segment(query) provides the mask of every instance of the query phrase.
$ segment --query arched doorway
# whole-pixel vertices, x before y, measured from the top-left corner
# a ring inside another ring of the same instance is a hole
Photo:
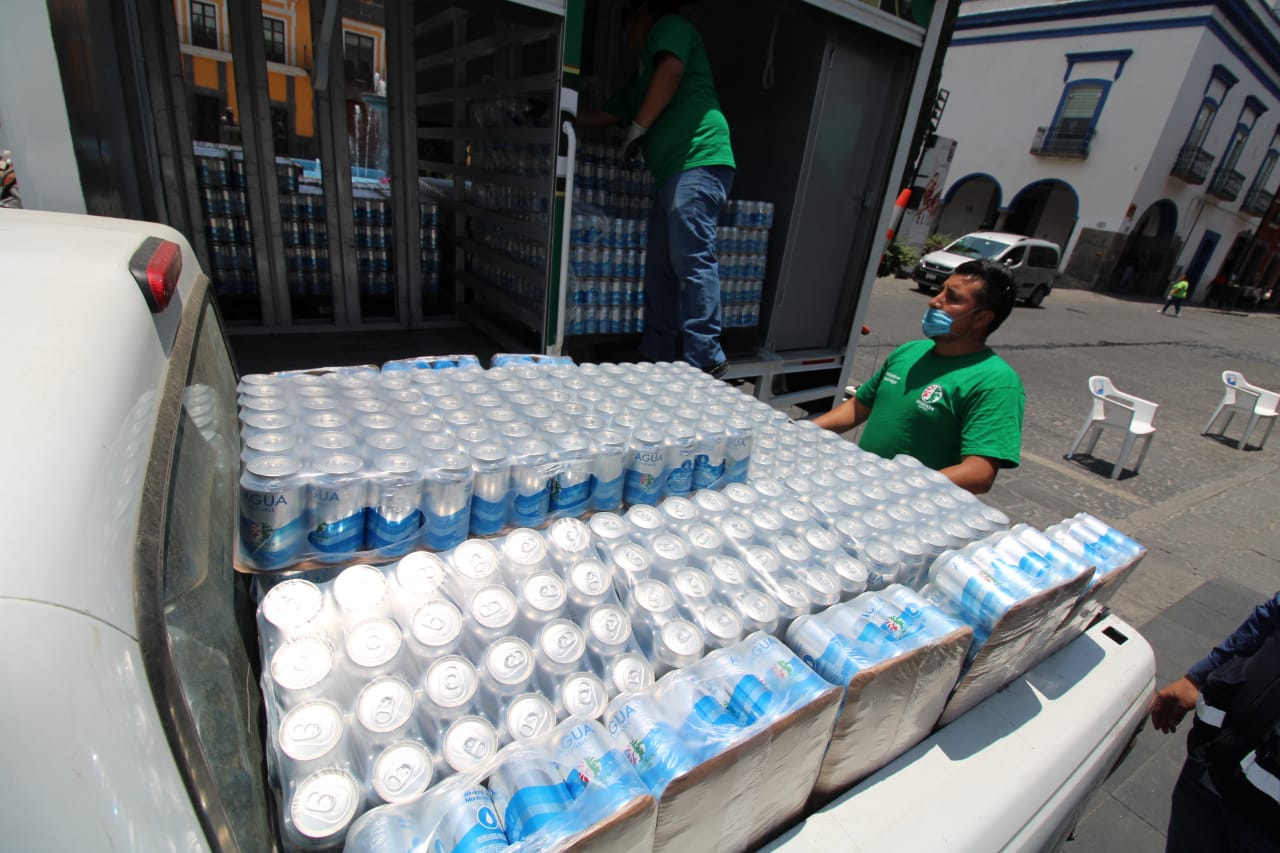
[[[945,196],[942,210],[934,233],[958,236],[975,231],[991,229],[995,225],[1002,196],[1000,185],[990,174],[976,173],[965,176],[952,184]]]
[[[1167,199],[1160,199],[1150,205],[1137,221],[1126,240],[1120,256],[1113,268],[1107,283],[1107,289],[1113,292],[1156,295],[1160,295],[1166,286],[1169,275],[1181,248],[1176,236],[1178,213],[1176,204]]]
[[[1014,197],[1002,230],[1010,232],[1052,241],[1065,250],[1074,230],[1079,210],[1078,195],[1070,185],[1058,179],[1046,179],[1027,185]]]

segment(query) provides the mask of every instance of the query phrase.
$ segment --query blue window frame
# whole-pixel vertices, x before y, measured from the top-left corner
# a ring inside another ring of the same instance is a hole
[[[1183,147],[1198,148],[1203,149],[1208,135],[1211,129],[1219,107],[1218,101],[1210,97],[1205,97],[1197,113]]]
[[[1275,148],[1271,148],[1265,154],[1252,185],[1254,189],[1260,189],[1265,190],[1268,184],[1277,161],[1280,157],[1280,153]]]
[[[1065,86],[1050,127],[1046,144],[1060,148],[1074,144],[1086,149],[1096,127],[1112,82],[1100,79],[1083,79],[1070,82]]]

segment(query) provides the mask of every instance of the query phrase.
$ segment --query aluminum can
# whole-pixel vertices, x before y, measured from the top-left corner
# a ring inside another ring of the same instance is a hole
[[[673,619],[664,623],[655,635],[652,659],[657,670],[681,669],[695,662],[702,657],[705,645],[702,633],[698,625],[685,619]]]
[[[724,425],[718,422],[704,420],[697,424],[692,488],[697,490],[718,488],[724,484],[727,467],[727,453],[728,433]]]
[[[587,640],[582,629],[577,625],[567,620],[561,619],[550,622],[543,626],[538,635],[534,653],[544,684],[548,686],[558,683],[558,678],[580,669],[580,662],[586,650]]]
[[[469,772],[480,767],[496,754],[498,746],[498,739],[496,730],[490,722],[481,716],[469,715],[453,721],[444,734],[441,751],[446,763],[456,772]],[[500,827],[495,827],[496,832],[501,833]]]
[[[492,770],[486,785],[492,793],[494,805],[509,841],[517,844],[555,822],[558,816],[572,805],[573,800],[555,764],[538,751],[516,752],[505,754],[505,759]]]
[[[386,803],[398,803],[412,799],[425,792],[433,779],[435,767],[430,751],[422,742],[406,739],[388,745],[374,760],[371,774],[371,785],[376,796]]]
[[[567,571],[567,596],[573,610],[577,616],[582,617],[595,606],[615,600],[609,570],[599,561],[592,558],[575,562]]]
[[[295,456],[297,451],[297,442],[293,435],[282,431],[276,431],[250,435],[244,439],[241,454],[241,461],[245,463],[251,460],[272,456]]]
[[[702,630],[705,639],[709,648],[726,648],[739,642],[743,638],[744,626],[742,617],[726,605],[712,604],[703,609],[697,616],[697,623]]]
[[[656,504],[662,496],[666,469],[666,454],[661,433],[651,429],[637,429],[632,435],[629,448],[623,495],[624,501],[629,504]]]
[[[324,431],[310,434],[308,452],[313,460],[318,461],[337,453],[353,454],[359,446],[355,434],[345,431]]]
[[[380,615],[387,598],[387,585],[385,576],[379,569],[366,565],[356,565],[343,570],[334,581],[332,591],[335,603],[338,609],[345,617],[353,619],[374,615]]]
[[[420,477],[421,462],[417,457],[403,453],[384,453],[374,459],[375,475],[369,483],[370,499],[366,519],[365,542],[370,549],[386,549],[386,553],[404,553],[412,547],[424,527],[424,517],[421,508],[423,493],[423,483]]]
[[[240,531],[241,545],[250,560],[261,569],[280,568],[294,563],[303,553],[306,530],[306,490],[297,476],[301,467],[297,457],[265,457],[247,462],[240,483]]]
[[[628,448],[626,438],[620,431],[602,429],[591,436],[591,464],[590,507],[597,511],[614,511],[622,505],[627,453]]]
[[[651,577],[636,582],[626,599],[627,611],[637,631],[637,636],[643,645],[648,644],[646,650],[652,659],[653,647],[650,641],[653,633],[664,623],[677,617],[675,597],[668,585]]]
[[[415,702],[412,688],[408,683],[398,677],[388,676],[372,680],[360,690],[355,702],[355,716],[362,739],[379,748],[417,732],[413,726]]]
[[[724,596],[729,600],[738,593],[746,589],[747,570],[740,560],[734,557],[722,555],[717,555],[708,560],[707,567],[712,579],[717,594]]]
[[[423,721],[428,732],[434,729],[435,724],[445,725],[449,722],[474,713],[476,709],[476,697],[479,685],[479,678],[476,668],[466,659],[455,654],[436,660],[422,676],[420,711],[429,717]]]
[[[308,542],[313,550],[323,555],[346,555],[362,550],[364,546],[366,499],[366,484],[360,475],[364,462],[354,454],[334,453],[315,460],[314,467],[317,473],[307,489]]]
[[[734,417],[726,422],[726,468],[724,478],[726,483],[745,483],[750,465],[753,445],[753,428],[751,422],[743,418]]]
[[[579,716],[600,719],[604,712],[608,701],[608,691],[600,677],[591,672],[575,672],[563,678],[560,683],[555,695],[555,706],[558,719],[562,721],[573,716]]]
[[[666,719],[663,709],[653,696],[646,694],[627,694],[618,697],[606,708],[605,721],[609,732],[615,743],[626,743],[625,755],[652,792],[661,792],[673,780],[687,772],[699,763],[696,754],[687,744],[675,727]]]
[[[332,644],[324,636],[312,635],[292,639],[283,644],[271,657],[270,670],[272,680],[276,687],[276,698],[281,706],[287,708],[311,698],[319,698],[325,687],[329,686],[336,658]]]
[[[662,492],[666,496],[687,496],[693,488],[693,473],[697,443],[695,430],[683,423],[673,423],[667,428],[664,443],[665,470],[666,474]]]
[[[338,845],[363,802],[363,796],[360,784],[353,775],[345,770],[332,768],[318,771],[298,783],[288,800],[288,816],[285,822],[286,840],[290,846],[299,849],[329,849]]]
[[[642,690],[653,684],[655,677],[653,666],[645,657],[637,652],[629,652],[619,655],[607,662],[605,682],[611,696]]]
[[[423,541],[429,549],[440,551],[455,547],[465,540],[469,527],[473,484],[471,462],[469,456],[454,452],[445,452],[429,457],[423,472],[423,509],[425,533]]]
[[[538,531],[525,528],[519,528],[510,532],[502,543],[501,558],[504,572],[514,588],[518,587],[529,575],[547,568],[548,550],[546,541]]]
[[[527,576],[521,584],[518,593],[518,607],[527,635],[531,635],[544,624],[565,615],[567,599],[567,588],[565,582],[557,575],[548,571],[539,571]]]
[[[595,552],[591,542],[591,532],[585,523],[576,518],[561,518],[552,523],[546,535],[549,550],[561,566],[569,566],[581,560],[594,557]]]
[[[680,608],[690,618],[715,602],[713,598],[714,584],[710,574],[695,568],[684,567],[677,570],[672,574],[671,585]]]
[[[684,539],[677,535],[663,532],[655,535],[648,549],[652,555],[652,569],[662,579],[667,579],[679,568],[687,564],[689,557],[689,549]]]
[[[721,492],[712,490],[700,490],[693,495],[692,499],[697,507],[700,517],[712,520],[730,511],[730,505]]]
[[[504,743],[534,739],[546,734],[554,727],[556,721],[554,706],[542,693],[523,693],[511,700],[507,705],[501,719],[502,724],[499,728],[500,742]]]
[[[694,503],[689,498],[674,496],[666,499],[658,506],[668,526],[682,532],[697,520],[698,510]]]
[[[316,770],[341,764],[347,758],[345,747],[346,728],[341,710],[334,702],[324,699],[313,699],[297,705],[284,715],[277,732],[276,741],[288,778],[299,779]]]
[[[505,637],[494,642],[484,653],[481,677],[490,703],[490,711],[495,719],[504,709],[508,699],[528,691],[535,673],[535,662],[533,650],[526,641],[518,637]]]
[[[646,549],[633,543],[627,542],[614,548],[610,556],[613,577],[617,583],[624,587],[630,588],[650,575],[652,562],[650,552]]]
[[[469,450],[473,471],[474,483],[470,517],[470,534],[482,536],[497,534],[505,527],[507,510],[510,499],[510,485],[511,463],[505,446],[497,442],[487,442],[473,445]]]
[[[546,522],[549,511],[551,492],[551,448],[546,442],[538,439],[525,439],[514,444],[512,448],[511,489],[511,504],[508,510],[508,519],[511,524],[523,527],[537,527]]]
[[[387,453],[395,453],[403,455],[409,455],[410,443],[408,437],[399,431],[388,430],[369,436],[365,443],[368,452],[373,454],[376,463],[377,457]],[[413,461],[418,462],[415,456]],[[414,479],[420,480],[420,476]]]
[[[749,589],[736,596],[737,609],[743,620],[745,634],[749,635],[759,630],[771,635],[778,629],[780,617],[778,605],[773,599],[758,590]]]
[[[470,600],[466,622],[467,634],[472,649],[477,656],[496,640],[511,633],[516,623],[517,605],[515,597],[508,587],[498,584],[493,584],[477,590]]]
[[[489,542],[481,540],[467,540],[455,548],[448,558],[454,569],[452,581],[464,590],[473,590],[500,580],[499,567],[499,555],[495,547]]]
[[[400,628],[393,620],[383,617],[373,617],[358,622],[347,630],[345,646],[347,658],[356,682],[367,681],[373,678],[394,673],[397,669],[403,638]]]
[[[612,512],[601,512],[595,514],[589,519],[588,524],[594,539],[602,545],[607,551],[611,551],[616,545],[626,541],[628,529],[625,520],[620,516]]]
[[[592,460],[590,439],[580,433],[570,432],[556,437],[555,459],[557,471],[550,484],[549,511],[555,515],[576,518],[587,510],[590,499]]]
[[[409,627],[410,649],[420,665],[427,665],[440,658],[459,652],[463,623],[461,612],[455,605],[440,598],[423,604],[414,611]]]
[[[653,505],[638,505],[630,508],[626,513],[625,518],[634,540],[641,542],[647,546],[664,527],[664,520],[662,515]]]
[[[868,586],[869,572],[865,563],[854,557],[846,555],[841,555],[831,562],[830,568],[838,577],[842,592],[840,598],[847,600],[865,592]]]

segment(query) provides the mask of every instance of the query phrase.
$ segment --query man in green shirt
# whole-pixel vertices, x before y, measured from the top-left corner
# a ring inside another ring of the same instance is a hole
[[[1159,312],[1163,315],[1171,304],[1175,309],[1175,317],[1180,317],[1181,306],[1183,301],[1186,297],[1189,290],[1189,283],[1186,278],[1182,278],[1171,287],[1166,300]]]
[[[814,420],[826,429],[843,430],[866,423],[859,447],[887,458],[905,452],[947,476],[960,487],[979,495],[989,490],[1000,468],[1019,465],[1025,393],[1016,371],[986,345],[986,339],[1009,316],[1016,298],[1016,286],[1004,267],[983,259],[959,265],[930,303],[921,325],[927,340],[907,342],[894,350],[873,377],[859,387],[855,396]]]
[[[631,162],[641,149],[655,179],[656,197],[650,216],[645,277],[645,324],[640,349],[649,360],[668,361],[680,358],[718,377],[727,367],[720,342],[721,316],[719,272],[716,254],[716,233],[720,210],[731,190],[736,168],[726,119],[721,111],[703,41],[691,22],[675,13],[679,3],[672,0],[640,0],[632,3],[628,24],[629,47],[640,52],[640,69],[624,87],[606,102],[604,110],[583,110],[577,122],[586,128],[628,124],[624,156]]]

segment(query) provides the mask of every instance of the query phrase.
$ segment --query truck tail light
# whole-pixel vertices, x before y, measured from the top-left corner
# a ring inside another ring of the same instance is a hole
[[[165,310],[175,290],[182,271],[182,253],[179,244],[156,237],[150,237],[145,240],[130,259],[129,266],[130,272],[137,282],[152,313],[159,313]]]

